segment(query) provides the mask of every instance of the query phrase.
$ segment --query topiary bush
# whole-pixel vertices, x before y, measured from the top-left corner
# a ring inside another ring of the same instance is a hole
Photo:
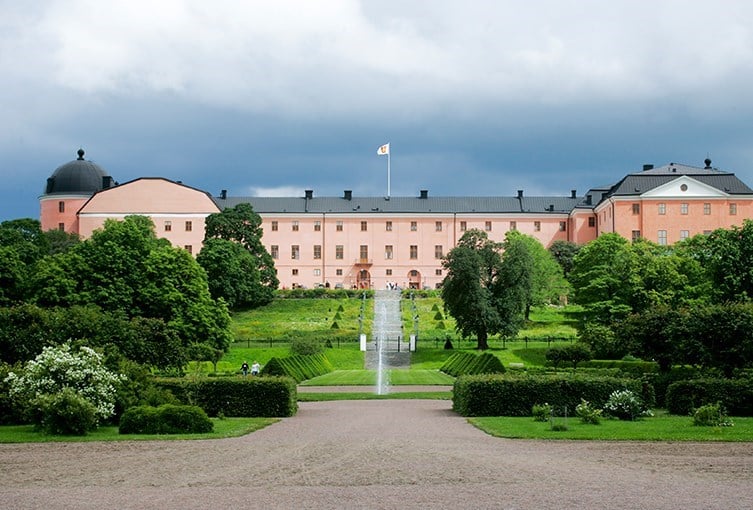
[[[196,406],[166,404],[158,407],[146,406],[139,406],[131,408],[125,411],[121,418],[119,429],[119,434],[172,434],[195,433],[205,433],[213,431],[213,424],[204,410]]]
[[[490,353],[484,353],[480,355],[468,352],[457,352],[450,356],[440,368],[441,371],[455,377],[466,375],[492,373],[505,373],[505,368],[497,357]]]
[[[331,372],[335,370],[324,354],[315,354],[311,355],[299,355],[282,358],[271,358],[264,367],[262,371],[262,375],[270,375],[287,376],[292,378],[298,382]]]

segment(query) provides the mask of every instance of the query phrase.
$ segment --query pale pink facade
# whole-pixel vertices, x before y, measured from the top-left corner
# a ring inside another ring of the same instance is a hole
[[[263,244],[274,259],[281,288],[306,287],[383,288],[392,283],[402,287],[436,288],[445,276],[441,258],[456,246],[464,232],[473,228],[485,231],[492,240],[502,242],[510,229],[536,237],[546,248],[559,239],[582,245],[605,233],[615,232],[628,239],[644,238],[660,244],[671,244],[688,237],[740,224],[753,216],[753,190],[730,173],[711,168],[709,159],[703,168],[671,164],[658,168],[646,164],[641,172],[631,173],[608,188],[591,189],[580,198],[573,189],[568,197],[526,197],[521,190],[513,197],[430,197],[425,189],[416,197],[354,197],[347,189],[341,197],[314,197],[313,190],[306,190],[304,196],[279,198],[267,197],[211,197],[208,193],[162,178],[141,178],[118,186],[101,168],[84,159],[80,149],[78,159],[58,168],[48,182],[47,193],[39,198],[43,230],[58,228],[88,237],[108,219],[120,219],[133,214],[147,215],[154,222],[157,235],[195,255],[201,249],[207,215],[247,202],[262,217]],[[89,176],[78,193],[80,172]]]
[[[195,255],[201,250],[205,232],[205,219],[210,214],[219,212],[219,208],[207,193],[163,178],[142,178],[111,188],[97,192],[78,211],[79,235],[85,238],[89,237],[94,230],[101,228],[107,219],[122,220],[125,216],[137,214],[150,217],[154,223],[157,236],[168,239],[174,246],[183,248]]]

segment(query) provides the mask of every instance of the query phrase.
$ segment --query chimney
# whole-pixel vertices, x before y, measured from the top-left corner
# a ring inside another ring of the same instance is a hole
[[[551,212],[555,211],[554,210],[554,206],[555,205],[551,204],[550,203],[548,211],[549,210]]]
[[[428,197],[428,190],[420,190],[420,199],[427,199]]]
[[[517,197],[518,199],[522,199],[523,197],[523,190],[517,190]]]
[[[227,191],[226,189],[222,189],[220,193],[220,199],[225,200],[227,197]]]
[[[343,198],[346,200],[352,200],[352,190],[344,190],[344,193]]]
[[[308,201],[309,200],[313,198],[313,190],[307,189],[309,190],[305,190],[305,197]]]
[[[571,198],[573,199],[577,198],[577,191],[576,189],[572,189],[571,192]]]
[[[110,176],[102,176],[102,189],[108,189],[112,187],[113,181],[112,177]]]
[[[589,193],[586,197],[586,204],[588,205],[592,205],[592,195],[590,194]]]
[[[654,167],[654,165],[652,164],[643,164],[643,171],[647,171],[653,169]]]
[[[709,169],[713,168],[711,166],[712,160],[707,157],[704,161],[705,166],[704,169]]]
[[[54,187],[54,183],[55,179],[54,177],[50,177],[47,179],[46,192],[47,194],[51,193]]]

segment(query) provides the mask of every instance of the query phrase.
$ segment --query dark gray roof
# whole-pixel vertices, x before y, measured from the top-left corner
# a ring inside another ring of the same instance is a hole
[[[433,197],[420,198],[416,197],[390,197],[389,200],[383,197],[359,197],[353,196],[350,200],[343,197],[313,197],[309,199],[302,197],[240,197],[214,198],[215,203],[222,209],[235,206],[241,203],[249,203],[258,214],[279,213],[315,214],[330,213],[372,213],[376,214],[395,213],[540,213],[569,213],[580,199],[569,197]]]
[[[47,185],[45,190],[45,194],[81,193],[91,194],[104,188],[103,177],[110,177],[105,170],[95,163],[84,159],[84,149],[79,149],[77,159],[59,166],[47,180]]]

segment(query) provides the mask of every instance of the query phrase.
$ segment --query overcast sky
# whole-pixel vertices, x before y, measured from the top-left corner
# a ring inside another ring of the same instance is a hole
[[[120,183],[144,176],[163,176],[216,194],[302,196],[304,189],[335,197],[350,188],[356,196],[381,196],[387,193],[387,158],[375,155],[380,144],[391,142],[391,195],[414,196],[423,188],[433,195],[515,195],[520,188],[528,195],[563,195],[614,182],[648,162],[658,165],[674,162],[702,166],[704,157],[753,186],[753,2],[747,1],[454,1],[356,0],[240,2],[233,0],[194,1],[0,0],[0,220],[38,216],[38,198],[55,167],[74,159],[79,146]]]

